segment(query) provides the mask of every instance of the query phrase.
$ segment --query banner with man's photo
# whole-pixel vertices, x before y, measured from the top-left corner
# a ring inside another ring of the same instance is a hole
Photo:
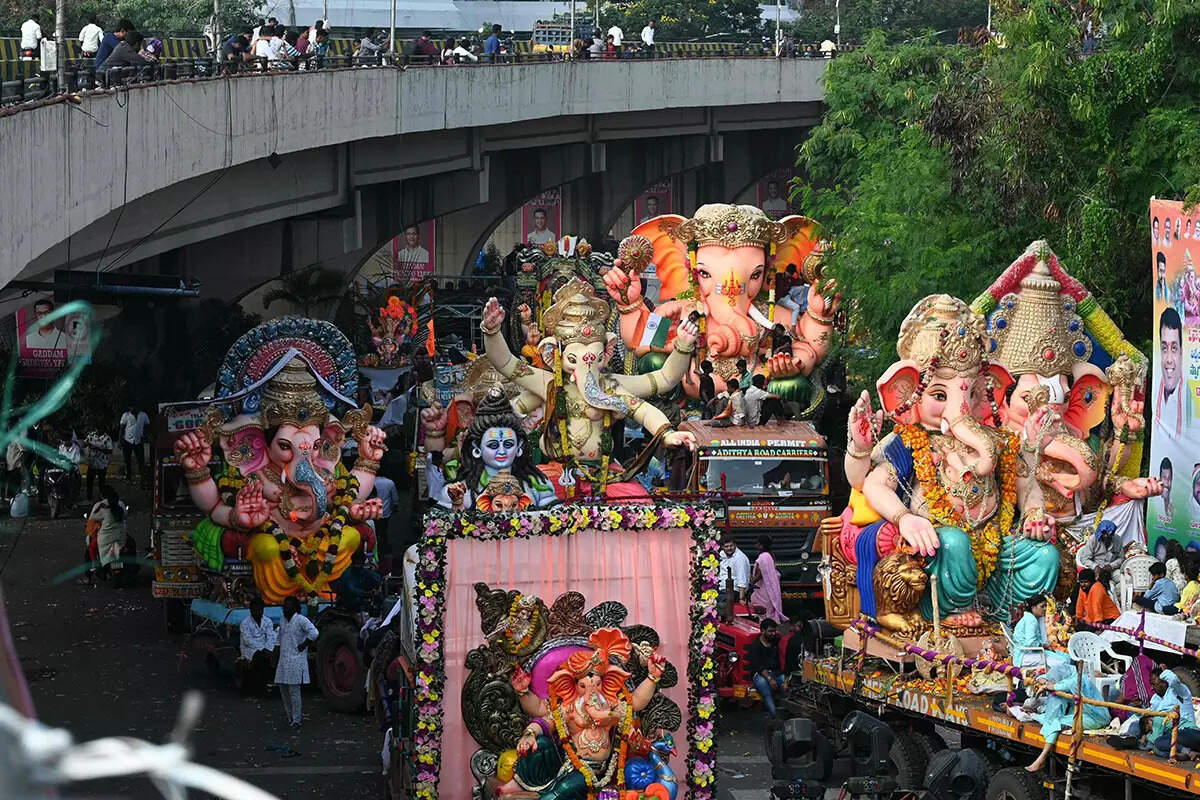
[[[661,215],[672,213],[672,181],[668,179],[651,186],[635,199],[635,220],[640,224]]]
[[[798,203],[792,203],[788,200],[789,188],[790,183],[796,172],[793,168],[782,168],[771,173],[756,184],[756,199],[758,207],[771,218],[777,220],[789,215],[801,213]]]
[[[548,242],[556,242],[561,237],[561,193],[557,187],[543,192],[522,207],[522,241],[538,248]]]
[[[436,232],[434,219],[406,225],[399,236],[395,237],[392,241],[393,281],[401,284],[417,282],[436,273],[435,236]]]
[[[88,318],[82,314],[73,314],[47,322],[47,317],[58,307],[52,297],[42,296],[31,299],[29,304],[18,309],[15,315],[18,352],[18,372],[21,377],[34,378],[53,378],[62,373],[70,362],[89,356],[90,334]]]
[[[1168,540],[1176,540],[1190,550],[1200,550],[1200,278],[1196,273],[1195,259],[1200,257],[1200,207],[1185,215],[1182,202],[1152,199],[1150,206],[1150,223],[1152,239],[1153,317],[1153,370],[1151,390],[1147,400],[1151,416],[1151,475],[1158,475],[1164,484],[1164,496],[1149,500],[1147,515],[1147,536],[1153,552],[1163,553]]]

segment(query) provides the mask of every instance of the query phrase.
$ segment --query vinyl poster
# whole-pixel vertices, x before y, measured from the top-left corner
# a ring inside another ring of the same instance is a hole
[[[757,183],[757,206],[771,218],[777,220],[791,214],[801,214],[798,204],[790,204],[788,200],[789,186],[794,171],[790,169],[781,169],[773,172]]]
[[[392,240],[392,254],[394,277],[395,283],[406,283],[415,282],[436,273],[435,238],[435,223],[432,219],[419,223],[406,225],[401,234]]]
[[[19,373],[22,377],[37,378],[52,378],[61,373],[70,361],[87,356],[90,340],[87,317],[75,313],[46,324],[42,320],[56,309],[56,302],[46,295],[32,300],[30,305],[18,309],[15,316],[19,364]]]
[[[1152,199],[1150,206],[1150,223],[1152,240],[1153,318],[1153,372],[1149,404],[1151,419],[1151,472],[1164,482],[1164,495],[1148,500],[1147,535],[1152,551],[1162,558],[1168,538],[1178,541],[1190,550],[1200,550],[1200,278],[1196,275],[1195,259],[1200,256],[1200,208],[1185,216],[1181,202]]]
[[[546,190],[522,207],[522,241],[533,246],[538,246],[557,241],[561,235],[561,194],[558,188]]]
[[[672,213],[672,185],[670,179],[651,186],[642,194],[635,199],[635,220],[640,224],[660,215]]]

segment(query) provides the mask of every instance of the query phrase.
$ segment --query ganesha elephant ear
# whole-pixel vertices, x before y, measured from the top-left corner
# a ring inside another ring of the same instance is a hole
[[[259,427],[246,427],[226,435],[220,435],[219,442],[227,463],[236,468],[242,476],[247,476],[263,467],[267,460],[267,444],[264,430]]]
[[[783,230],[784,241],[777,243],[775,262],[776,271],[784,272],[788,264],[795,264],[798,270],[802,270],[805,264],[805,260],[818,244],[818,226],[816,222],[806,217],[798,215],[789,215],[780,220]]]
[[[1006,367],[995,362],[988,362],[988,372],[992,380],[991,385],[992,400],[1000,411],[1003,418],[1007,402],[1007,394],[1011,386],[1015,384],[1016,380]],[[983,414],[982,418],[987,418],[987,414],[990,414],[990,408],[981,410]]]
[[[1086,437],[1091,430],[1102,423],[1106,416],[1111,387],[1101,375],[1088,372],[1076,378],[1070,392],[1066,410],[1063,415],[1063,422],[1080,437]]]
[[[882,406],[885,412],[897,422],[913,425],[918,419],[916,404],[917,398],[913,397],[920,380],[920,372],[915,362],[910,360],[901,360],[891,365],[877,381],[877,388]]]
[[[660,282],[659,298],[663,301],[673,299],[681,292],[688,288],[690,264],[688,259],[687,242],[674,238],[673,234],[684,220],[682,216],[669,214],[659,216],[640,224],[632,231],[631,236],[641,236],[650,242],[652,252],[651,259],[656,269],[655,273]]]

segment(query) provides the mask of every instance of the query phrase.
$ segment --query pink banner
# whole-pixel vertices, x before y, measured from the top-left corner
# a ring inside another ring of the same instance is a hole
[[[541,246],[548,242],[553,242],[562,236],[561,229],[561,194],[558,188],[544,191],[522,207],[522,241],[533,246]]]
[[[86,356],[89,343],[89,332],[86,319],[81,315],[71,315],[46,324],[41,321],[56,308],[55,301],[47,296],[33,301],[31,305],[19,309],[16,313],[16,328],[18,347],[19,373],[22,377],[39,378],[51,378],[61,373],[70,361]]]
[[[635,199],[635,215],[637,225],[660,215],[672,213],[672,190],[670,181],[664,181],[651,187]]]
[[[428,220],[421,223],[406,226],[400,236],[394,237],[392,244],[394,279],[396,283],[406,283],[415,282],[436,273],[435,236],[435,220]]]

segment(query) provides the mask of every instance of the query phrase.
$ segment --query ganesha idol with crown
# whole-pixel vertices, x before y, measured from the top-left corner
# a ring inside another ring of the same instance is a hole
[[[247,557],[252,564],[255,583],[265,603],[280,603],[286,596],[311,597],[328,595],[328,585],[349,566],[352,554],[372,536],[367,521],[380,517],[380,500],[368,500],[385,447],[383,431],[369,425],[371,407],[358,408],[353,398],[357,390],[357,369],[351,344],[332,323],[286,316],[266,323],[243,335],[228,351],[218,376],[215,398],[201,429],[183,434],[175,444],[195,504],[208,515],[192,533],[191,542],[210,567],[220,570],[225,559]],[[357,443],[357,458],[350,470],[341,462],[342,446],[349,432]],[[224,457],[215,478],[210,468],[215,442]]]
[[[682,323],[695,312],[702,319],[701,355],[713,363],[718,392],[737,374],[737,361],[744,358],[751,370],[769,375],[771,391],[798,402],[808,398],[807,380],[829,352],[836,299],[826,295],[833,287],[820,279],[821,258],[824,246],[816,236],[816,224],[806,218],[792,215],[775,222],[755,206],[710,204],[701,206],[690,220],[677,215],[660,216],[640,224],[620,246],[617,263],[603,277],[620,316],[622,341],[641,358],[640,368],[657,367]],[[794,264],[809,285],[806,310],[794,312],[775,291],[776,278]],[[658,305],[650,309],[643,296],[639,273],[652,265],[661,285]],[[792,341],[786,352],[776,352],[770,333],[779,324]],[[683,387],[691,396],[699,395],[698,357]]]

